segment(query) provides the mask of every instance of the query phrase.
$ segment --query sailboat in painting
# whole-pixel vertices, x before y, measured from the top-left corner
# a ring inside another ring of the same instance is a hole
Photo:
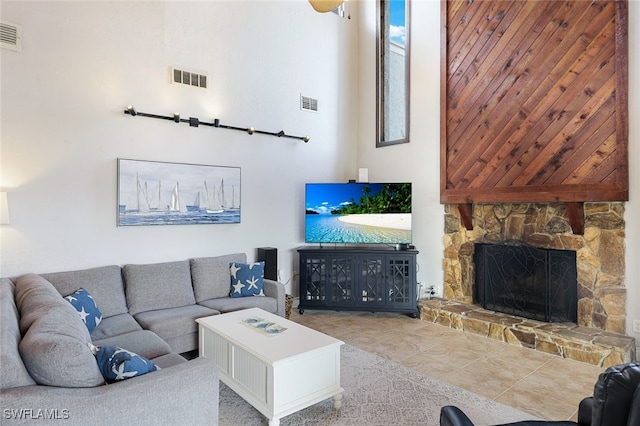
[[[166,210],[166,205],[162,205],[162,186],[160,181],[158,181],[156,190],[147,193],[148,197],[147,197],[149,209],[151,211],[159,211]],[[146,187],[146,182],[145,185]]]
[[[124,209],[125,214],[142,214],[146,213],[167,211],[167,206],[162,204],[161,198],[162,189],[160,180],[157,184],[157,187],[153,190],[149,190],[149,186],[148,182],[142,183],[137,173],[132,190]]]
[[[125,206],[125,213],[144,213],[150,211],[147,198],[146,193],[146,187],[141,184],[138,174],[137,174],[134,182],[134,186]]]
[[[239,202],[237,202],[235,191],[235,186],[232,185],[228,187],[229,189],[225,190],[225,184],[223,178],[216,192],[215,185],[213,192],[212,199],[215,205],[215,213],[221,213],[226,211],[239,210]]]
[[[222,213],[223,211],[222,207],[221,207],[216,194],[215,186],[214,184],[213,190],[210,190],[206,181],[204,180],[203,189],[197,193],[194,203],[198,211],[209,214],[213,214]]]
[[[200,192],[199,190],[196,194],[195,198],[191,206],[187,205],[188,212],[189,211],[200,211]]]
[[[235,211],[240,209],[239,201],[239,194],[236,194],[236,189],[235,185],[231,185],[229,190],[225,191],[227,195],[224,207],[226,211]]]
[[[215,191],[215,184],[210,199],[211,202],[210,205],[205,211],[210,214],[216,214],[225,212],[221,205]]]
[[[169,206],[169,213],[183,213],[187,212],[186,206],[181,202],[179,185],[177,181],[172,192],[171,199]]]

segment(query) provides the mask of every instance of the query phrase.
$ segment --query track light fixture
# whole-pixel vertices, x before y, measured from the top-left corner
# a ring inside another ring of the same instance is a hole
[[[311,136],[299,136],[287,135],[282,129],[278,132],[271,132],[258,130],[251,126],[252,127],[245,128],[221,124],[219,119],[214,119],[212,123],[200,121],[197,117],[191,117],[188,119],[181,119],[179,113],[174,113],[173,116],[165,116],[135,111],[137,110],[130,104],[123,112],[132,116],[139,116],[173,121],[177,123],[184,122],[189,123],[190,127],[208,126],[246,132],[251,136],[255,133],[301,140],[308,144]]]

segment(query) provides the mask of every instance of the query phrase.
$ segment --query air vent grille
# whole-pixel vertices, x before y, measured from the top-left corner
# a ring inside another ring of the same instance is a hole
[[[318,111],[318,100],[314,98],[301,95],[300,97],[300,101],[301,109],[305,111],[319,112]]]
[[[11,50],[16,51],[21,51],[21,47],[22,29],[20,25],[10,23],[6,22],[0,22],[0,47]]]
[[[207,75],[197,73],[183,70],[175,68],[172,68],[172,82],[174,83],[203,88],[206,89],[208,85],[208,79]]]

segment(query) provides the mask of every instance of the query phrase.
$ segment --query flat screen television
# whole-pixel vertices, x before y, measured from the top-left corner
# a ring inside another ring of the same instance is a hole
[[[412,242],[411,210],[412,206],[411,183],[307,183],[305,190],[305,243],[386,244],[408,244]]]

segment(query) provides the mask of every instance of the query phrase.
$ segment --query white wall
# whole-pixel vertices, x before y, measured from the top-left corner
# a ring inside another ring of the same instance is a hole
[[[254,259],[256,247],[271,246],[279,248],[279,267],[286,282],[297,268],[295,248],[303,244],[304,182],[345,180],[356,168],[356,118],[357,86],[351,83],[357,69],[356,45],[357,21],[314,12],[306,1],[108,2],[2,1],[1,19],[23,26],[22,52],[2,50],[1,187],[8,192],[12,225],[0,226],[1,249],[0,276],[78,269],[109,264],[158,262],[243,251]],[[133,227],[116,227],[116,158],[120,158],[242,167],[242,224]],[[168,115],[177,112],[211,122],[215,116],[225,124],[311,136],[310,143],[208,127],[191,128],[187,125],[122,114],[128,103],[140,111]],[[210,88],[206,90],[170,84],[170,66],[209,74]],[[300,112],[299,94],[319,98],[320,113]]]
[[[412,181],[413,242],[418,250],[418,280],[422,285],[422,295],[428,286],[434,286],[438,294],[442,295],[443,275],[442,271],[444,216],[444,208],[439,202],[439,149],[440,43],[440,2],[436,0],[424,1],[413,1],[411,5],[411,42],[410,143],[376,148],[375,115],[376,107],[376,9],[374,0],[358,2],[361,24],[360,28],[359,53],[360,60],[359,79],[360,97],[359,126],[358,167],[369,168],[369,181]]]

